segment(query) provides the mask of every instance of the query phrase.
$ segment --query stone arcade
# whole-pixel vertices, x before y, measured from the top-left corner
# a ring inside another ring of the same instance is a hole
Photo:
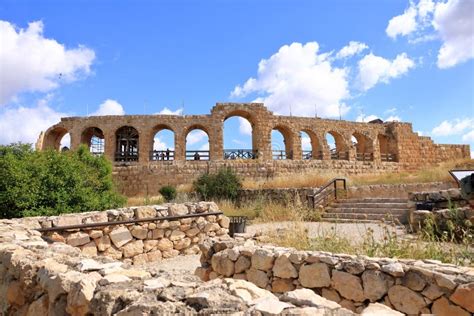
[[[142,115],[78,117],[62,118],[60,122],[41,134],[36,145],[37,149],[59,149],[62,137],[69,132],[71,139],[71,149],[75,149],[81,144],[87,144],[94,153],[102,154],[114,163],[114,176],[123,194],[130,196],[156,194],[162,185],[191,183],[200,173],[216,171],[224,165],[233,168],[239,175],[256,179],[262,179],[305,172],[336,172],[342,175],[409,170],[415,170],[423,166],[450,160],[470,158],[470,145],[437,145],[428,137],[423,137],[413,132],[411,124],[402,122],[366,123],[305,117],[281,116],[272,114],[262,103],[217,103],[209,115]],[[234,115],[248,119],[252,127],[252,148],[241,152],[227,151],[223,145],[223,122]],[[186,151],[186,135],[197,128],[208,134],[210,149],[199,154],[202,159],[195,160],[196,151]],[[155,134],[162,130],[171,130],[174,134],[173,151],[152,151]],[[285,148],[278,152],[272,151],[271,133],[274,129],[280,131],[284,138]],[[311,140],[312,151],[302,151],[300,132],[306,132]],[[326,140],[327,133],[334,137],[336,148],[331,150]]]

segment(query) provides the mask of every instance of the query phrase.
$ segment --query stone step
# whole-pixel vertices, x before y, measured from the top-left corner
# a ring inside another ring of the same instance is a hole
[[[332,207],[345,208],[396,208],[400,209],[401,208],[406,208],[407,206],[407,202],[401,203],[394,203],[396,202],[387,203],[373,202],[375,203],[365,202],[334,202],[330,204]]]
[[[404,215],[379,214],[372,214],[350,213],[336,213],[338,214],[330,213],[323,213],[321,218],[328,219],[341,219],[364,220],[392,220],[397,219],[401,222],[404,222],[406,220],[406,216]]]
[[[408,213],[408,209],[404,208],[392,208],[388,209],[382,208],[354,208],[336,207],[332,207],[325,210],[326,213],[338,214],[341,213],[351,213],[374,214],[388,214],[401,215],[405,215]]]
[[[347,198],[345,199],[338,199],[337,202],[340,203],[407,203],[408,199],[404,198]]]

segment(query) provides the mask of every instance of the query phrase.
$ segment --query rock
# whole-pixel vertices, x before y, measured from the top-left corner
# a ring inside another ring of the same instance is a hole
[[[344,308],[351,311],[356,312],[356,308],[355,304],[351,300],[343,299],[339,304]]]
[[[148,255],[144,253],[136,255],[132,258],[134,266],[135,265],[142,265],[148,262]]]
[[[152,238],[154,239],[158,239],[163,238],[165,234],[165,230],[160,228],[157,228],[152,230]]]
[[[285,308],[293,307],[290,304],[283,302],[280,301],[276,298],[267,297],[260,300],[255,304],[254,309],[254,310],[259,312],[263,314],[264,315],[278,315],[282,313]]]
[[[103,236],[103,234],[102,230],[91,230],[89,233],[90,238],[95,239]]]
[[[404,276],[405,273],[404,272],[402,264],[401,264],[397,262],[393,262],[395,263],[391,263],[384,265],[382,265],[381,270],[395,277],[400,277]]]
[[[158,243],[158,240],[146,240],[142,243],[144,243],[144,252],[148,252],[152,250],[157,247]]]
[[[103,236],[101,237],[94,240],[94,241],[98,250],[98,251],[102,252],[109,248],[111,245],[110,238],[107,236]]]
[[[182,204],[170,204],[168,209],[169,215],[170,216],[180,216],[185,215],[189,213],[189,211],[186,205]]]
[[[240,273],[244,272],[248,269],[249,269],[251,265],[251,261],[245,256],[240,255],[239,257],[235,263],[235,273]]]
[[[168,251],[173,249],[173,242],[166,238],[165,238],[158,240],[157,248],[162,251]]]
[[[298,272],[289,259],[289,254],[283,254],[276,259],[273,266],[273,275],[280,278],[294,278],[298,277]]]
[[[314,263],[312,264],[305,264],[300,267],[299,276],[299,280],[303,287],[311,288],[324,287],[328,287],[331,283],[331,279],[329,273],[329,269],[327,265],[323,263]]]
[[[133,257],[137,255],[142,254],[143,252],[144,245],[142,240],[138,240],[131,242],[122,247],[122,250],[124,258],[128,258]]]
[[[471,282],[471,283],[459,285],[456,289],[454,293],[450,296],[450,300],[456,304],[471,312],[472,313],[474,313],[474,282]]]
[[[365,300],[364,292],[362,287],[360,278],[351,274],[346,272],[338,271],[334,269],[332,274],[332,285],[342,296],[346,298],[357,302],[361,302]]]
[[[333,301],[337,303],[341,301],[341,297],[340,296],[336,290],[327,288],[323,288],[321,297],[322,296],[327,299]]]
[[[234,262],[220,252],[214,255],[211,260],[211,264],[214,271],[223,276],[228,277],[232,276],[234,273]]]
[[[72,315],[86,315],[89,311],[89,305],[93,297],[97,282],[102,278],[98,273],[94,272],[82,279],[77,283],[73,284],[67,296],[67,304],[66,311]]]
[[[283,301],[291,303],[297,306],[305,306],[320,307],[327,308],[332,310],[340,308],[340,305],[334,302],[322,297],[318,295],[310,289],[298,289],[283,294],[280,298]]]
[[[109,236],[113,244],[118,248],[122,247],[124,245],[132,240],[133,240],[133,238],[129,230],[125,227],[121,226],[122,227],[117,227],[110,232]]]
[[[186,238],[179,240],[175,241],[174,244],[174,248],[178,250],[182,250],[189,247],[191,244],[191,239],[186,237]]]
[[[257,249],[253,254],[251,258],[251,262],[252,268],[257,269],[264,271],[268,271],[272,269],[274,260],[274,256],[273,252],[267,249],[261,248],[262,249]]]
[[[199,235],[200,230],[198,228],[194,227],[192,228],[191,228],[185,232],[186,236],[189,237],[193,237],[197,235],[198,233]]]
[[[147,238],[148,229],[142,227],[137,225],[136,227],[135,225],[131,231],[132,236],[138,239],[142,239],[142,240]]]
[[[106,267],[110,267],[110,264],[106,265],[92,259],[82,259],[77,266],[78,269],[82,272],[94,271],[98,271],[103,269]],[[118,267],[122,266],[122,263],[118,262],[114,263],[113,262],[113,267]]]
[[[108,248],[103,252],[103,256],[104,255],[111,258],[116,260],[120,260],[122,257],[123,256],[122,251],[113,246],[112,246]]]
[[[461,316],[470,316],[471,314],[465,310],[458,306],[451,304],[448,299],[447,299],[443,296],[442,296],[434,302],[431,308],[431,312],[437,316],[454,316],[452,315]]]
[[[434,300],[438,298],[445,293],[435,284],[430,284],[424,291],[423,289],[422,295],[426,297],[431,300]]]
[[[295,251],[297,252],[292,252],[289,257],[289,259],[292,263],[297,264],[302,264],[308,256],[308,254],[304,251]]]
[[[407,314],[414,314],[418,315],[422,309],[427,305],[425,301],[421,295],[403,286],[399,285],[395,285],[389,289],[388,294],[390,301],[395,308],[397,310]]]
[[[364,290],[364,296],[372,302],[375,302],[382,298],[386,293],[387,295],[388,290],[394,283],[393,279],[382,272],[377,270],[366,270],[362,275],[363,286]]]
[[[229,228],[230,223],[230,219],[226,216],[222,216],[218,221],[219,225],[224,228]]]
[[[421,276],[417,273],[413,271],[408,271],[405,275],[402,280],[402,285],[403,285],[415,291],[422,291],[426,285],[426,282],[422,276]]]
[[[180,230],[174,230],[169,237],[169,240],[174,241],[182,239],[186,236],[186,234]]]
[[[294,290],[295,289],[295,285],[293,283],[293,279],[274,279],[271,285],[272,287],[272,292],[277,293],[282,293]]]
[[[144,290],[154,290],[164,288],[169,286],[170,284],[170,282],[166,279],[159,277],[161,278],[158,278],[147,280],[144,281]]]
[[[403,315],[403,314],[395,310],[394,310],[383,304],[377,303],[371,303],[362,311],[361,315],[368,316],[378,316],[382,315],[387,316],[394,316]]]
[[[26,316],[47,315],[48,315],[49,311],[49,307],[48,296],[46,295],[42,295],[41,297],[36,300],[32,303],[30,305],[27,312]]]
[[[149,206],[140,206],[135,209],[134,214],[136,219],[153,218],[157,216],[156,211],[153,207]]]
[[[158,261],[162,259],[162,255],[161,251],[157,250],[156,250],[154,251],[153,251],[146,253],[147,257],[147,261],[150,262]]]
[[[97,256],[97,249],[96,245],[94,241],[92,241],[82,246],[81,247],[82,254],[83,254],[86,256],[92,257]]]
[[[254,284],[246,281],[245,280],[225,279],[224,282],[229,285],[229,289],[233,295],[235,295],[240,298],[246,303],[250,305],[254,304],[257,300],[268,297],[276,299],[275,295],[268,291],[260,288]]]
[[[355,261],[349,260],[351,261],[346,261],[342,263],[343,267],[344,270],[352,274],[358,275],[359,274],[363,272],[364,272],[365,268],[364,263],[358,260],[353,260]]]
[[[445,288],[449,290],[454,290],[457,285],[455,281],[454,282],[454,277],[452,276],[441,274],[434,274],[434,277],[437,285],[443,288]]]
[[[77,233],[73,233],[67,237],[66,242],[67,244],[75,247],[79,246],[84,245],[90,242],[90,238],[89,235],[83,232],[75,232]]]
[[[82,224],[82,220],[81,216],[77,215],[64,215],[60,216],[57,216],[53,217],[52,223],[54,227],[59,227],[76,225],[80,225]]]
[[[179,251],[174,249],[169,249],[171,250],[162,251],[162,257],[165,258],[171,258],[175,257],[179,255]]]
[[[21,283],[18,281],[12,281],[8,286],[6,294],[6,297],[9,304],[15,304],[13,305],[21,306],[25,304],[25,297],[23,291],[21,287]]]
[[[186,296],[186,303],[193,306],[199,306],[199,309],[203,309],[222,306],[227,306],[228,309],[233,310],[239,310],[244,308],[244,305],[240,299],[236,297],[231,295],[225,290],[221,287],[216,287],[211,290],[203,289],[204,290],[199,290],[195,293]],[[186,315],[192,313],[185,313]]]
[[[267,284],[268,286],[269,279],[266,273],[263,271],[255,269],[252,267],[251,269],[247,270],[246,275],[247,275],[247,279],[248,281],[253,283],[262,288],[266,288]]]
[[[99,281],[99,284],[103,286],[110,284],[113,284],[118,283],[131,281],[132,280],[128,277],[120,274],[108,274]]]

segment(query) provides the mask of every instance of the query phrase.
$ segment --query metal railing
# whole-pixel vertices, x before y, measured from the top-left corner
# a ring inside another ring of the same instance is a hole
[[[234,160],[241,159],[246,160],[253,159],[257,159],[258,155],[258,150],[246,149],[225,149],[224,152],[224,159],[227,160]]]
[[[349,160],[349,152],[345,152],[331,151],[331,159],[334,160]]]
[[[396,154],[386,153],[382,153],[380,154],[381,160],[381,161],[390,162],[395,162],[396,160]]]
[[[373,161],[373,153],[356,153],[356,160],[359,161]]]
[[[293,159],[293,154],[291,151],[287,154],[286,150],[272,150],[272,156],[273,160],[278,160]]]
[[[150,161],[170,161],[174,160],[175,155],[175,151],[168,150],[162,151],[164,150],[159,151],[155,150],[150,152]]]
[[[138,152],[117,152],[119,153],[115,153],[115,161],[118,162],[133,162],[138,161],[139,157],[139,156]]]
[[[325,185],[318,189],[314,194],[306,196],[311,200],[313,209],[318,205],[327,206],[331,200],[336,200],[342,196],[347,197],[347,186],[346,179],[342,178],[334,178]],[[337,187],[338,182],[342,184],[342,189]]]
[[[219,211],[219,212],[196,213],[192,214],[171,216],[154,217],[150,218],[136,219],[117,221],[106,222],[92,223],[73,225],[54,227],[42,228],[36,229],[37,231],[44,232],[58,231],[78,229],[89,229],[99,227],[111,226],[118,225],[124,225],[138,223],[158,221],[165,220],[177,220],[187,218],[199,217],[203,217],[211,215],[220,215],[224,213]]]
[[[210,159],[210,153],[209,151],[201,150],[196,150],[192,151],[186,151],[185,155],[186,159],[186,160],[190,161],[194,160],[195,161],[205,160],[206,161]]]
[[[313,152],[309,150],[303,150],[302,153],[302,159],[305,160],[312,160],[310,159],[322,160],[323,156],[323,152],[321,151],[317,151],[319,152],[315,153],[315,156],[313,156]]]

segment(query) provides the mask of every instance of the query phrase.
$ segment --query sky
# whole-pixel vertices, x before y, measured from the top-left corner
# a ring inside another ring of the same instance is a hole
[[[364,0],[300,1],[296,0],[220,1],[50,1],[0,0],[0,145],[19,141],[34,143],[40,132],[67,116],[142,114],[208,114],[216,102],[262,102],[277,115],[315,116],[366,122],[375,118],[412,122],[414,131],[439,143],[470,144],[474,153],[474,0]],[[245,120],[235,117],[225,121],[224,148],[251,148],[251,128]],[[208,149],[207,135],[201,131],[194,131],[187,138],[189,149]],[[173,148],[172,132],[163,132],[155,137],[155,149]],[[274,132],[272,142],[275,149],[282,149],[281,135]],[[301,138],[305,149],[310,149],[307,134]]]

